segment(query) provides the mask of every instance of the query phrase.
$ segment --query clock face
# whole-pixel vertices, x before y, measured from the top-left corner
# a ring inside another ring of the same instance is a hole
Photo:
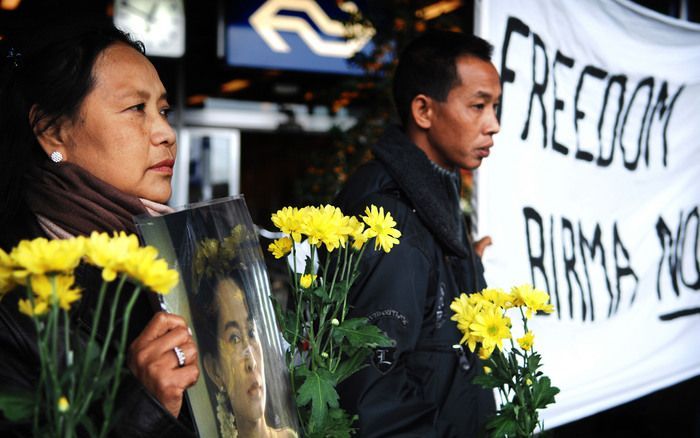
[[[181,57],[184,53],[185,45],[185,17],[183,0],[115,0],[114,7],[114,18],[115,26],[130,34],[134,39],[142,41],[145,46],[147,56]]]

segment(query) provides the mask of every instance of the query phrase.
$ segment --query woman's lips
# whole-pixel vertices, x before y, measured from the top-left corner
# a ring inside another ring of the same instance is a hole
[[[174,160],[168,159],[157,163],[148,169],[156,172],[161,173],[168,175],[172,175],[173,173]]]
[[[260,396],[262,392],[262,388],[260,384],[258,382],[254,382],[248,389],[247,391],[248,395],[253,396]]]

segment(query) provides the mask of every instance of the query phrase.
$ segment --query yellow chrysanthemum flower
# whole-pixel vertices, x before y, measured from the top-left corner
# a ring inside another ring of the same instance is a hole
[[[45,238],[37,238],[30,241],[26,240],[21,241],[11,252],[9,256],[17,267],[13,272],[15,279],[25,285],[27,275],[54,273],[70,273],[77,267],[85,253],[85,238],[81,237],[77,238],[49,240]]]
[[[361,250],[365,243],[367,242],[368,238],[364,232],[365,225],[354,216],[350,217],[348,226],[351,229],[350,236],[353,239],[352,248],[356,250]]]
[[[469,326],[470,330],[474,332],[474,335],[481,337],[483,346],[489,348],[494,345],[499,347],[499,349],[503,350],[502,340],[510,338],[511,336],[507,318],[503,317],[503,311],[495,306],[491,308],[485,308],[474,317],[474,322]]]
[[[514,301],[520,305],[526,306],[526,316],[529,320],[535,312],[541,311],[547,313],[552,313],[554,310],[553,304],[549,304],[550,297],[548,293],[544,291],[535,288],[529,284],[518,286],[512,288],[512,295],[516,297]]]
[[[523,350],[528,351],[533,347],[534,341],[534,333],[530,331],[529,331],[522,337],[517,339],[517,341],[520,346]]]
[[[158,254],[156,249],[150,246],[146,246],[131,252],[124,262],[123,271],[131,278],[139,282],[154,292],[162,294],[166,294],[179,282],[179,275],[177,271],[169,268],[165,260],[156,258]]]
[[[474,352],[476,348],[476,344],[481,341],[481,337],[475,336],[473,332],[469,330],[469,326],[474,322],[474,318],[476,314],[476,308],[469,296],[463,293],[450,304],[450,308],[456,313],[450,319],[457,322],[457,328],[464,334],[459,343],[467,345],[470,351]]]
[[[81,298],[81,290],[73,287],[75,279],[72,275],[56,275],[52,276],[40,275],[32,275],[30,279],[31,288],[36,297],[35,302],[57,303],[63,309],[67,311],[70,310],[71,304]]]
[[[300,277],[300,284],[302,288],[308,289],[313,283],[316,279],[318,275],[312,274],[305,274]]]
[[[48,312],[49,306],[47,301],[35,298],[33,306],[29,299],[20,299],[18,303],[19,311],[24,314],[31,317],[34,316],[40,316]]]
[[[86,258],[88,262],[98,267],[102,268],[102,276],[103,280],[109,282],[114,281],[118,272],[122,272],[124,264],[129,255],[133,253],[139,249],[139,240],[134,234],[128,235],[123,231],[110,237],[108,233],[103,233],[93,232],[90,237],[86,242]]]
[[[361,217],[368,227],[365,232],[368,238],[375,238],[375,250],[382,248],[387,254],[391,250],[393,246],[399,243],[398,237],[401,237],[401,232],[394,228],[396,224],[392,217],[390,212],[384,213],[383,207],[378,208],[372,205],[365,209],[365,216]]]
[[[319,207],[312,207],[307,210],[302,218],[302,233],[308,236],[308,240],[309,244],[319,247],[325,244],[327,250],[330,252],[340,247],[344,247],[352,230],[349,224],[350,220],[346,215],[345,217],[340,209],[331,205],[326,205]]]
[[[14,279],[13,272],[16,267],[9,254],[0,249],[0,297],[11,290],[17,285]]]
[[[488,288],[481,291],[483,298],[493,304],[504,309],[508,309],[514,307],[514,300],[511,294],[506,292],[501,289],[497,288],[489,289]]]
[[[271,219],[274,225],[281,231],[291,236],[294,241],[298,243],[301,242],[302,218],[305,209],[300,210],[293,207],[285,207],[272,215]]]
[[[483,367],[484,374],[486,374],[488,375],[492,373],[492,369],[490,367],[486,366]]]
[[[293,243],[292,239],[288,237],[284,237],[276,240],[268,246],[268,249],[273,255],[277,260],[285,256],[291,252]]]
[[[478,353],[478,357],[482,360],[488,360],[491,356],[492,355],[496,345],[494,344],[490,344],[488,345],[482,345],[479,350]]]

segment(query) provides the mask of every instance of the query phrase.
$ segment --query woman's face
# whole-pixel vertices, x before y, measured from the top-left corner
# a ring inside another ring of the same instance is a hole
[[[125,44],[114,44],[103,51],[98,57],[93,68],[94,87],[84,100],[76,120],[66,122],[61,128],[62,141],[65,146],[64,156],[67,161],[77,164],[98,178],[129,194],[154,201],[164,203],[171,197],[171,181],[176,153],[176,141],[175,134],[166,117],[170,108],[164,87],[155,69],[145,56]]]
[[[224,279],[218,283],[216,291],[216,301],[219,311],[219,318],[217,326],[219,337],[219,353],[218,366],[221,380],[228,395],[237,421],[248,421],[255,422],[263,417],[266,397],[262,353],[254,321],[250,317],[241,289],[233,279]]]

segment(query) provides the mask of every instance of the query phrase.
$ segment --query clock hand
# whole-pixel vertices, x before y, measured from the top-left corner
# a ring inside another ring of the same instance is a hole
[[[158,0],[154,0],[153,3],[152,7],[150,9],[146,18],[149,23],[153,23],[153,20],[155,13],[160,5],[160,1]]]
[[[149,20],[150,13],[148,13],[134,6],[127,1],[126,0],[122,0],[121,3],[122,7],[129,10],[133,11],[136,14],[140,16],[145,20]]]

